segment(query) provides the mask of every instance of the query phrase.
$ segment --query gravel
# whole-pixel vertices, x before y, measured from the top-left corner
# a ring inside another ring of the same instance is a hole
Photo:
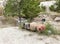
[[[0,28],[0,44],[60,44],[60,36],[58,35],[54,35],[50,36],[40,35],[36,33],[27,31],[25,29],[25,31],[21,29],[20,29],[17,27],[9,27],[5,28]]]

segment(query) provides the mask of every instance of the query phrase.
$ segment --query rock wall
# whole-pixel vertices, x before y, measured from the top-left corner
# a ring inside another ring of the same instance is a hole
[[[18,26],[18,21],[13,17],[9,17],[7,18],[3,16],[0,16],[0,27],[3,26]]]

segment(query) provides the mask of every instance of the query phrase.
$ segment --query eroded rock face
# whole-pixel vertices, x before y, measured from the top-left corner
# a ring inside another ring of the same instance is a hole
[[[3,7],[0,6],[0,15],[4,14],[3,13]]]
[[[19,21],[15,20],[15,18],[11,17],[7,18],[3,16],[0,16],[0,25],[6,25],[17,26],[18,22]]]
[[[0,16],[0,24],[4,24],[3,23],[2,21],[6,19],[5,18],[4,16]]]
[[[56,17],[54,20],[57,22],[60,22],[60,17]]]
[[[7,19],[3,16],[0,16],[0,21],[4,19]]]
[[[51,15],[42,14],[40,15],[33,20],[39,21],[43,21],[41,20],[45,19],[45,21],[52,21],[53,19],[51,16]]]

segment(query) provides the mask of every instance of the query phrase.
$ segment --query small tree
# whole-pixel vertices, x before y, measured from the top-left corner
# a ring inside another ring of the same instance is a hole
[[[20,13],[23,12],[21,13],[25,15],[25,18],[30,19],[30,20],[37,16],[38,14],[39,12],[40,14],[40,8],[39,4],[40,6],[40,1],[38,0],[21,0],[20,5],[19,3],[20,7],[20,11],[21,9]]]
[[[9,16],[13,16],[17,14],[17,4],[16,0],[8,0],[4,10],[5,10],[4,15]]]
[[[8,0],[8,1],[5,7],[5,15],[7,16],[11,15],[9,16],[15,16],[15,15],[19,17],[19,18],[24,17],[31,20],[32,19],[38,15],[38,12],[39,14],[41,10],[40,9],[40,5],[39,7],[40,3],[40,0]]]

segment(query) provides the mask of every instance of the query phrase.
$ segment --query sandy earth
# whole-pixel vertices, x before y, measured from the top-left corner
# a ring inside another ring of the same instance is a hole
[[[18,27],[9,27],[7,28],[0,28],[0,44],[60,44],[60,36],[57,35],[53,36],[45,36],[41,35],[31,32],[24,30],[26,31],[22,30],[19,30]]]

